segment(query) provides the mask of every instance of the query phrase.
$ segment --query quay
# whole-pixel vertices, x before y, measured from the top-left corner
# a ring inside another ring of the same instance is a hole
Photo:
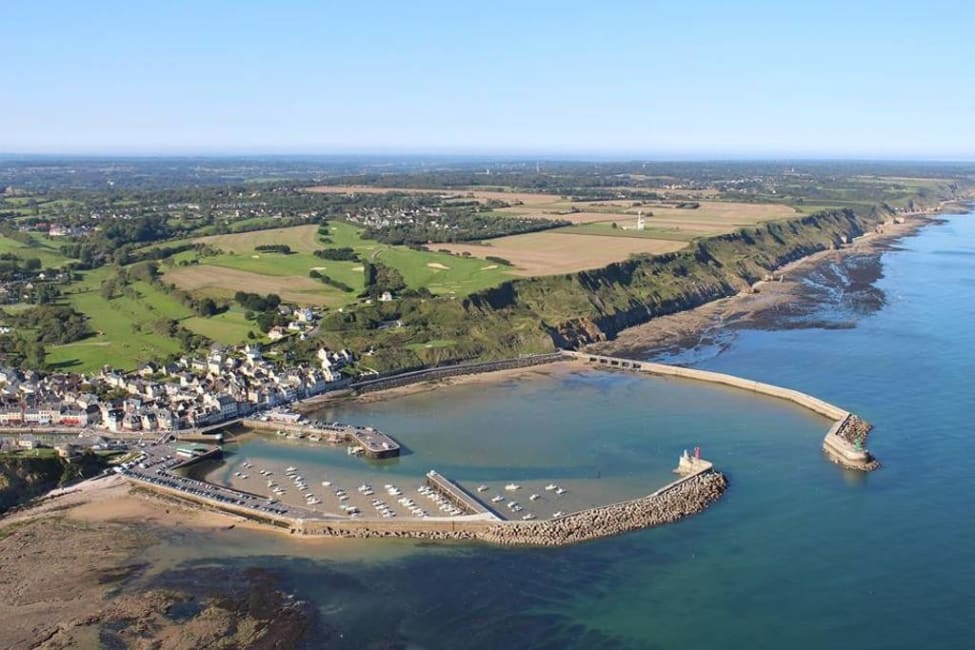
[[[265,432],[282,432],[293,438],[338,445],[343,444],[354,445],[364,456],[375,459],[384,459],[398,457],[402,447],[389,435],[372,427],[334,423],[330,424],[307,425],[295,422],[253,418],[238,418],[208,429],[212,432],[239,425],[253,430]],[[214,436],[210,435],[205,437],[212,440]]]
[[[872,425],[846,410],[815,397],[795,390],[721,373],[574,351],[564,351],[565,356],[599,366],[662,376],[669,376],[725,385],[789,401],[828,418],[834,422],[824,437],[823,448],[831,460],[846,468],[863,471],[872,471],[881,465],[864,446]]]
[[[469,493],[459,485],[434,470],[430,470],[426,476],[426,484],[441,494],[459,508],[465,515],[478,515],[485,519],[500,520],[498,516],[484,505],[481,501]]]

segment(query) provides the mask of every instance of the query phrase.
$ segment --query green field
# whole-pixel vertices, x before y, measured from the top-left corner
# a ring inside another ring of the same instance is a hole
[[[642,238],[661,240],[680,241],[689,241],[702,234],[700,232],[684,231],[673,228],[659,228],[649,227],[639,231],[634,229],[613,228],[611,223],[601,222],[578,224],[550,231],[566,234],[574,234],[597,235],[615,237]]]
[[[41,260],[42,265],[46,268],[54,268],[59,267],[69,261],[60,251],[58,242],[40,234],[31,233],[30,237],[33,243],[29,245],[0,235],[0,253],[10,253],[22,259],[37,258]]]
[[[74,309],[87,315],[94,335],[80,341],[49,348],[48,362],[58,367],[76,370],[95,370],[107,364],[117,368],[131,369],[150,359],[176,353],[181,350],[179,342],[163,334],[156,333],[154,326],[160,320],[180,320],[191,316],[192,312],[162,290],[145,282],[136,282],[129,286],[135,292],[134,296],[119,295],[109,301],[101,295],[100,285],[112,272],[107,267],[86,273],[82,282],[75,284],[65,298]]]
[[[466,294],[499,284],[510,277],[506,269],[480,260],[402,246],[392,246],[360,238],[360,228],[344,223],[333,223],[329,228],[332,243],[324,244],[319,241],[316,226],[304,226],[207,237],[197,240],[221,251],[220,255],[200,257],[194,252],[186,252],[174,257],[176,265],[167,267],[167,280],[198,293],[225,298],[240,290],[278,293],[287,301],[336,307],[352,302],[363,289],[362,262],[324,260],[313,255],[314,250],[329,247],[349,247],[355,249],[361,259],[379,262],[398,269],[411,289],[425,288],[435,294]],[[308,277],[310,270],[315,270],[353,288],[354,292],[345,292]],[[291,247],[292,254],[257,252],[255,247],[263,244],[285,244]],[[192,260],[199,262],[188,266],[178,265]],[[237,273],[220,272],[226,268]]]
[[[258,340],[264,340],[263,335],[255,323],[246,320],[242,309],[235,307],[227,311],[212,317],[193,316],[181,321],[182,325],[193,332],[207,337],[218,343],[229,345],[235,345],[248,341],[248,332],[253,332]]]

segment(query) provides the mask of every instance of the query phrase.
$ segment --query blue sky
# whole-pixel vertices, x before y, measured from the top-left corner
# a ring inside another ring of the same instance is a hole
[[[473,153],[634,156],[655,158],[788,156],[975,159],[975,2],[785,1],[497,2],[327,2],[170,1],[157,3],[24,1],[4,3],[0,25],[0,152],[91,153]]]

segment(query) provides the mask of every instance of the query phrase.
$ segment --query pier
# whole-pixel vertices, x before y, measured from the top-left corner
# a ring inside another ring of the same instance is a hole
[[[799,391],[722,373],[701,370],[574,351],[564,351],[565,356],[598,366],[663,376],[677,377],[729,386],[789,401],[834,421],[824,438],[823,447],[830,459],[844,467],[862,471],[871,471],[879,467],[879,463],[864,447],[871,425],[848,411],[818,398]]]
[[[430,470],[426,476],[426,484],[437,491],[468,515],[479,515],[486,519],[501,520],[498,516],[472,495],[459,485],[434,470]]]
[[[393,458],[400,456],[401,446],[387,434],[375,428],[362,426],[339,424],[307,425],[267,420],[244,418],[233,422],[251,429],[267,432],[283,432],[296,439],[305,439],[315,442],[323,442],[331,444],[354,444],[365,456],[375,459]]]

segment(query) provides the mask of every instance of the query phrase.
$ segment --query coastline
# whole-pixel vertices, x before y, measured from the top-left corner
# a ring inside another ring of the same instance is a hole
[[[710,302],[695,308],[664,316],[657,317],[645,323],[622,330],[616,337],[584,346],[581,350],[603,355],[645,358],[647,352],[691,348],[703,341],[710,333],[732,326],[750,322],[760,322],[769,313],[789,308],[801,300],[801,275],[828,262],[842,259],[852,255],[878,253],[888,249],[899,240],[911,236],[924,227],[940,221],[938,216],[943,211],[939,209],[935,211],[904,214],[904,222],[885,225],[883,232],[868,232],[842,248],[820,251],[777,268],[773,273],[774,280],[762,280],[754,284],[752,293],[742,293]]]
[[[405,396],[433,391],[441,387],[469,385],[483,385],[499,383],[507,381],[516,381],[529,377],[556,377],[571,373],[576,366],[571,360],[559,360],[543,364],[485,372],[478,372],[422,381],[416,383],[380,389],[361,394],[345,391],[340,394],[327,394],[310,398],[294,405],[294,411],[307,415],[333,404],[342,403],[369,404]]]
[[[80,525],[97,532],[96,545],[116,567],[136,567],[143,549],[159,542],[154,533],[166,529],[187,529],[204,532],[237,528],[267,533],[273,529],[240,517],[149,494],[114,476],[53,493],[3,520],[0,541],[12,540],[35,525],[46,526]],[[775,275],[785,275],[785,281],[760,282],[758,294],[741,294],[625,330],[616,339],[588,346],[586,350],[644,349],[704,334],[709,328],[722,327],[759,317],[762,313],[797,300],[798,282],[788,276],[846,255],[879,252],[938,219],[935,215],[916,215],[886,232],[864,236],[845,248],[813,254],[777,269]],[[311,411],[343,398],[364,404],[454,385],[478,385],[572,372],[579,367],[571,361],[558,361],[549,364],[432,380],[355,396],[338,396],[300,406]],[[97,616],[74,601],[59,630],[51,631],[51,635],[75,634],[74,638],[83,638],[78,631],[93,627],[85,621]],[[676,504],[684,516],[703,509],[719,498],[726,485],[720,483],[706,486],[705,496]],[[29,580],[39,583],[64,581],[70,586],[73,575],[62,561],[41,569],[41,576],[32,575]],[[24,625],[37,625],[42,614],[17,605],[18,621],[9,632],[26,634]],[[297,535],[292,538],[311,544],[329,543],[324,535]],[[642,520],[625,530],[677,520],[654,515],[652,520]],[[522,543],[526,541],[499,536],[482,540],[493,544]],[[74,600],[100,597],[116,584],[109,582],[98,593],[89,591]],[[419,539],[458,539],[444,530]],[[531,525],[533,540],[527,543],[546,543],[537,537],[542,521]],[[76,560],[78,556],[62,551],[65,560]],[[68,530],[62,527],[50,529],[51,534]],[[583,531],[574,529],[564,534],[578,535]],[[584,540],[570,536],[568,543]],[[116,608],[121,613],[132,604]],[[641,509],[638,516],[650,517]],[[6,596],[1,602],[15,602]]]

